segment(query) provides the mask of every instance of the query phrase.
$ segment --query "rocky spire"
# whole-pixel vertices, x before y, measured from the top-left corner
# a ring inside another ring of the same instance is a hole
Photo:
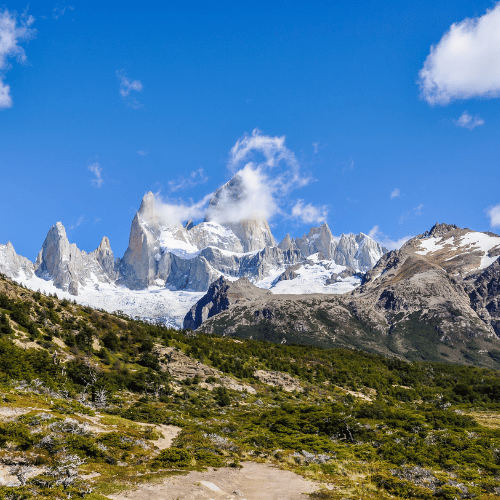
[[[55,286],[74,295],[78,295],[78,285],[85,285],[87,281],[95,279],[99,282],[108,282],[115,279],[116,275],[114,268],[114,258],[107,238],[103,238],[97,250],[89,254],[78,249],[76,244],[70,244],[68,240],[64,226],[61,222],[57,222],[49,231],[39,253],[34,266],[36,275],[44,279],[52,279]]]

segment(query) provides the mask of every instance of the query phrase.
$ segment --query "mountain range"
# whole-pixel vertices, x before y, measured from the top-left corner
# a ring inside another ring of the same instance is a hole
[[[293,238],[289,234],[277,245],[267,220],[259,215],[238,220],[236,208],[246,194],[238,174],[211,196],[203,222],[196,224],[189,220],[180,223],[152,193],[146,193],[132,222],[128,248],[122,258],[115,258],[108,239],[104,236],[96,251],[87,253],[68,241],[64,226],[59,222],[50,228],[35,262],[18,255],[10,242],[0,246],[0,272],[32,289],[55,294],[94,307],[172,326],[222,335],[324,346],[349,347],[414,360],[452,361],[500,368],[500,235],[460,228],[454,225],[440,224],[406,242],[399,250],[389,251],[365,234],[343,234],[339,239],[333,236],[327,224],[311,228],[307,235]]]
[[[372,268],[387,250],[365,234],[344,234],[339,238],[334,237],[326,223],[311,230],[300,238],[292,238],[289,234],[277,245],[266,219],[258,215],[240,220],[227,216],[246,195],[242,178],[237,174],[214,193],[209,202],[203,222],[194,225],[191,220],[180,224],[164,209],[164,205],[150,192],[143,197],[140,207],[132,221],[128,247],[122,258],[115,258],[107,237],[103,237],[99,247],[93,252],[87,253],[68,241],[64,226],[59,221],[50,228],[34,263],[16,254],[12,244],[0,245],[0,272],[32,289],[52,293],[112,312],[118,310],[134,317],[163,322],[170,326],[180,327],[189,308],[200,299],[214,281],[222,277],[230,281],[245,277],[259,287],[269,289],[275,293],[343,293],[359,286],[363,274]]]

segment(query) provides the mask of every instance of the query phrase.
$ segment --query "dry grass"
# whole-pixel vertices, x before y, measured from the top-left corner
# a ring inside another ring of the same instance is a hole
[[[490,429],[500,429],[500,414],[491,412],[482,412],[476,411],[478,412],[468,412],[467,414],[472,417],[481,425]]]

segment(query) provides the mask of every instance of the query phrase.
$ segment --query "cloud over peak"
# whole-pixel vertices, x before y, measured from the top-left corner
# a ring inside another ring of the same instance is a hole
[[[311,181],[311,177],[303,173],[301,166],[293,152],[285,146],[285,137],[274,137],[266,135],[256,129],[250,134],[246,134],[235,142],[229,153],[228,168],[233,175],[230,181],[216,191],[197,202],[186,203],[177,201],[159,200],[159,206],[169,221],[184,221],[190,218],[197,219],[204,217],[222,224],[257,218],[267,220],[278,214],[285,217],[298,218],[305,222],[323,222],[326,218],[327,210],[326,206],[316,207],[310,203],[306,205],[302,200],[296,201],[290,211],[290,201],[288,196],[293,190],[303,187]],[[207,180],[204,171],[200,169],[191,173],[189,177],[169,182],[170,191],[191,187]]]
[[[444,105],[455,99],[467,99],[475,97],[498,97],[500,93],[500,2],[492,9],[488,10],[483,16],[471,19],[467,18],[461,22],[452,24],[450,28],[436,46],[431,46],[430,52],[419,74],[419,83],[422,97],[431,105],[439,104]]]

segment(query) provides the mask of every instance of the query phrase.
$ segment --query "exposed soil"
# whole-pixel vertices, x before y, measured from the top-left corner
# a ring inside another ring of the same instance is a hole
[[[138,489],[108,496],[114,500],[249,500],[305,500],[309,498],[306,494],[316,491],[322,487],[320,483],[309,481],[289,471],[281,470],[270,465],[252,462],[244,462],[241,469],[231,468],[209,469],[205,472],[191,472],[184,476],[178,476],[167,478],[162,483],[142,485]]]

